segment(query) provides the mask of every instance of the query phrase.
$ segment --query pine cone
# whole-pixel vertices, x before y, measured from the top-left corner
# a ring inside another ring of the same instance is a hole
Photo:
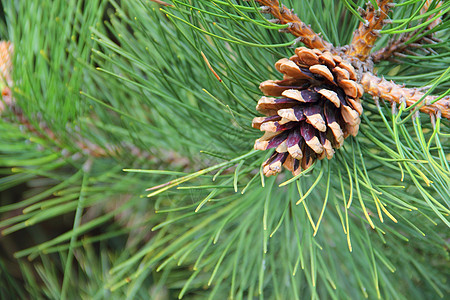
[[[258,150],[275,149],[274,153],[263,165],[263,171],[266,176],[270,176],[280,172],[282,164],[295,175],[310,167],[316,159],[333,158],[334,150],[342,146],[344,139],[350,134],[354,136],[358,133],[362,108],[359,98],[363,95],[364,91],[361,85],[356,82],[356,73],[353,67],[339,56],[333,55],[328,51],[313,50],[302,47],[295,49],[296,54],[289,59],[283,58],[274,65],[278,71],[284,74],[283,80],[274,81],[270,80],[261,83],[260,88],[266,96],[272,96],[281,98],[263,97],[258,101],[256,109],[267,117],[255,117],[251,126],[266,132],[263,136],[255,141],[254,149]]]

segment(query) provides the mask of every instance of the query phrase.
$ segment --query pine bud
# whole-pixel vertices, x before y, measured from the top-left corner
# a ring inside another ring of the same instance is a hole
[[[0,41],[0,89],[1,93],[0,106],[0,115],[5,109],[5,105],[10,106],[13,104],[14,100],[13,100],[10,88],[12,85],[12,76],[11,74],[12,70],[12,66],[13,44],[8,41]]]

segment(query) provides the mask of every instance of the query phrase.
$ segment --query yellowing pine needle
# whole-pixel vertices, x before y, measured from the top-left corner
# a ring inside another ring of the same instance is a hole
[[[379,205],[380,201],[377,196],[372,193],[373,199],[374,197],[374,202],[376,207],[377,213],[381,222],[384,223],[384,220],[382,215],[381,212]]]
[[[317,233],[322,219],[324,214],[325,209],[328,201],[329,192],[330,188],[330,176],[331,172],[330,168],[330,164],[328,164],[328,169],[327,184],[325,197],[321,212],[320,213],[319,218],[317,222],[316,227],[314,231],[313,236],[316,236]]]
[[[318,176],[315,181],[305,194],[296,202],[296,205],[300,204],[309,194],[313,191],[320,181],[321,177],[322,179],[323,171],[323,165]]]
[[[386,209],[381,201],[379,200],[377,201],[380,201],[379,203],[382,210],[393,222],[398,223],[398,222],[394,216],[387,210]]]
[[[316,228],[316,226],[312,218],[308,208],[305,202],[304,201],[300,202],[302,203],[308,218],[310,222],[313,229],[314,231]],[[299,191],[299,194],[301,191],[300,186],[298,182],[297,183],[297,187]],[[295,204],[298,205],[298,204],[299,203]],[[303,196],[302,198],[304,198]]]
[[[201,52],[201,54],[208,67],[220,83],[221,81],[222,83],[222,79],[219,76],[214,70],[208,60],[203,52]]]

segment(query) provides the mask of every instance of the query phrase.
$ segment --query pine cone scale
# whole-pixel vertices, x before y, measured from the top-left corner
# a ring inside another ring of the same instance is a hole
[[[306,119],[306,117],[303,112],[303,108],[299,106],[294,106],[294,107],[286,109],[281,109],[277,111],[278,115],[285,119],[296,122],[301,121]]]

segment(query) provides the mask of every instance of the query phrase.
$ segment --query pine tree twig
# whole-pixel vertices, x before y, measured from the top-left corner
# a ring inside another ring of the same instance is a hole
[[[389,102],[401,104],[403,101],[408,108],[421,100],[424,95],[419,89],[402,87],[391,81],[388,81],[369,72],[368,72],[363,75],[360,82],[363,86],[365,91],[374,97],[378,97]],[[450,119],[450,96],[446,96],[439,100],[434,102],[438,97],[436,96],[428,95],[421,101],[426,105],[420,106],[420,111],[430,114],[437,114],[440,112],[442,117]]]
[[[410,55],[419,55],[412,51],[411,49],[419,48],[427,54],[431,53],[436,54],[436,52],[431,48],[424,48],[423,46],[428,44],[431,45],[439,42],[440,41],[432,37],[424,37],[420,39],[420,41],[408,44],[406,42],[410,40],[414,35],[417,31],[413,31],[411,34],[401,36],[396,39],[394,38],[390,40],[387,46],[375,52],[371,56],[373,63],[379,62],[385,60],[394,60],[394,56],[398,56],[403,57],[405,52]]]
[[[45,140],[51,140],[55,146],[53,151],[62,153],[67,157],[71,156],[75,160],[82,156],[96,158],[109,158],[127,154],[134,158],[144,161],[151,161],[160,164],[165,163],[185,169],[191,164],[188,159],[173,151],[165,151],[156,149],[157,155],[153,154],[149,151],[145,151],[130,143],[122,143],[118,145],[108,145],[100,146],[83,137],[76,131],[66,132],[75,141],[76,147],[75,152],[71,152],[62,147],[63,144],[55,133],[49,128],[45,122],[40,122],[39,125],[40,130],[38,130],[23,113],[21,109],[16,105],[14,101],[12,106],[8,107],[14,115],[16,120],[11,120],[11,123],[20,124],[28,133]]]
[[[323,50],[330,49],[334,46],[332,44],[326,41],[318,34],[313,31],[310,27],[300,20],[300,18],[291,10],[287,8],[283,5],[280,5],[278,0],[255,0],[258,2],[265,8],[264,12],[272,14],[275,18],[279,20],[281,24],[288,24],[289,26],[287,29],[290,33],[297,37],[309,48]]]
[[[425,36],[420,39],[414,43],[406,43],[409,41],[418,33],[420,29],[407,33],[403,34],[399,36],[395,36],[390,39],[387,46],[377,51],[371,55],[373,62],[378,62],[384,60],[391,60],[394,55],[400,56],[401,53],[408,51],[408,48],[412,48],[424,45],[425,44],[432,44],[437,42],[432,35]],[[442,18],[440,17],[428,25],[426,29],[431,30],[442,22]],[[421,10],[421,14],[425,14],[428,10],[433,0],[428,0],[424,5]],[[442,0],[436,4],[435,8],[436,7],[440,7],[442,4]],[[427,20],[433,18],[434,14],[429,16]]]
[[[369,56],[371,50],[375,42],[379,36],[379,31],[383,26],[388,15],[389,10],[393,5],[391,0],[377,0],[378,8],[377,10],[368,2],[366,11],[364,11],[363,16],[366,22],[360,22],[358,29],[354,33],[352,41],[346,53],[347,55],[355,57],[364,62]]]
[[[411,37],[417,32],[415,31],[414,30],[413,34],[405,34],[401,35],[398,37],[394,37],[389,41],[387,46],[375,52],[371,55],[373,62],[379,62],[383,60],[389,60],[393,58],[395,54],[402,53],[408,46],[407,41],[411,39]]]
[[[54,145],[54,151],[63,153],[66,158],[70,156],[74,159],[78,159],[82,156],[96,158],[109,158],[124,155],[130,156],[139,160],[146,161],[151,161],[157,164],[165,163],[185,169],[189,168],[190,162],[187,158],[180,155],[174,151],[166,151],[159,149],[155,149],[148,151],[143,150],[131,143],[123,143],[115,145],[109,144],[101,146],[94,143],[87,139],[82,137],[78,131],[73,131],[65,132],[74,140],[76,147],[75,151],[68,151],[61,145],[65,145],[52,130],[48,127],[46,123],[41,121],[39,125],[40,130],[37,129],[17,105],[13,105],[8,108],[15,115],[15,120],[11,120],[11,123],[16,123],[23,127],[28,133],[45,140],[51,140]],[[155,152],[158,154],[153,154]]]
[[[12,61],[13,51],[14,47],[12,43],[8,41],[0,41],[0,87],[1,91],[0,108],[0,115],[8,108],[13,114],[15,118],[14,122],[19,124],[25,128],[30,133],[40,138],[53,140],[57,144],[59,144],[57,136],[44,122],[40,122],[39,126],[41,130],[37,130],[35,126],[30,121],[17,104],[10,87],[13,86],[12,71],[13,66]],[[82,139],[79,134],[73,133],[71,135],[76,136],[76,143],[81,152],[90,157],[103,157],[108,155],[107,151],[101,147],[92,143],[86,139]],[[116,152],[117,149],[112,148],[109,150]],[[64,149],[58,149],[61,151]]]
[[[14,114],[15,120],[10,121],[21,125],[27,132],[33,135],[42,139],[50,139],[57,145],[61,144],[58,139],[56,135],[44,122],[40,122],[39,125],[40,130],[37,130],[35,126],[30,121],[23,113],[21,109],[16,105],[9,106],[10,111]],[[88,141],[81,138],[76,134],[70,134],[77,137],[75,142],[81,153],[85,154],[89,157],[103,157],[107,156],[107,152],[102,148]],[[60,152],[67,153],[64,151],[57,146],[56,146]],[[76,155],[76,153],[68,153],[66,154],[72,155]]]

